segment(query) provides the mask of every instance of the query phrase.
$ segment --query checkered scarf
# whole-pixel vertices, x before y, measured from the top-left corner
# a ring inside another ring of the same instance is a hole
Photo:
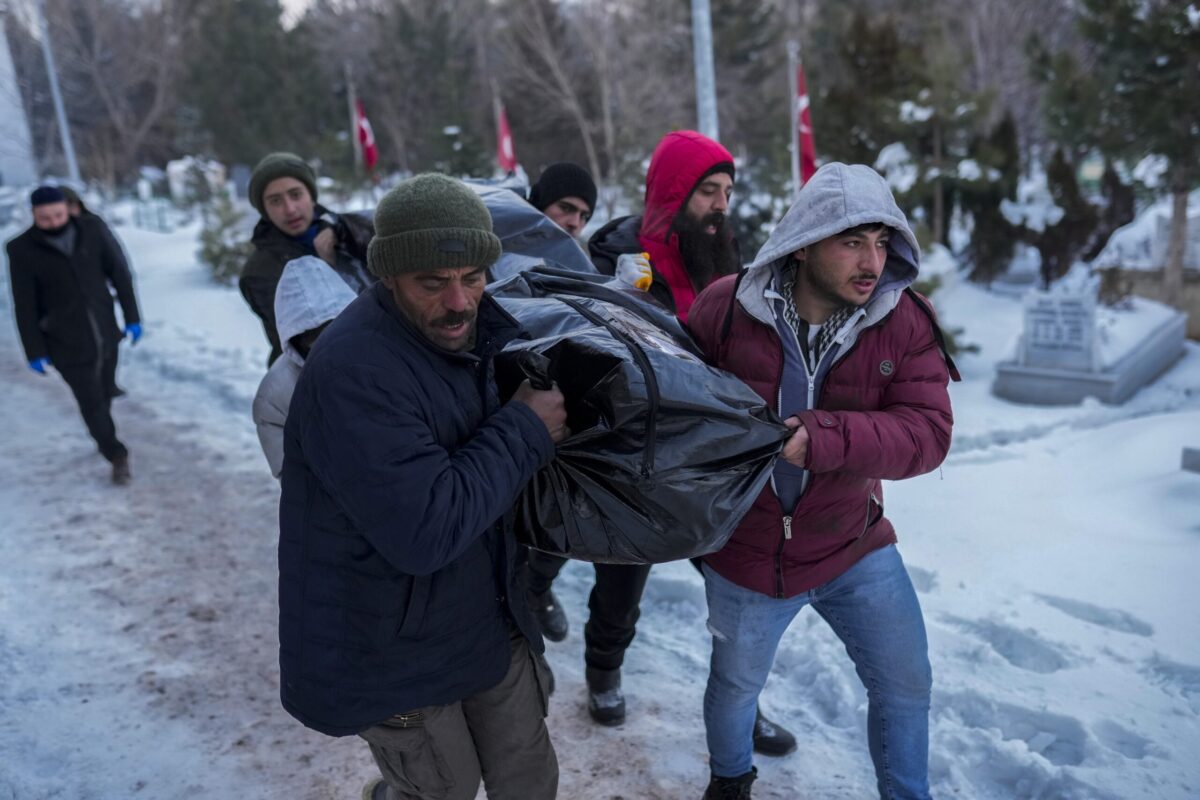
[[[811,365],[815,369],[824,354],[832,344],[837,334],[854,311],[854,307],[843,307],[834,312],[822,325],[813,344],[809,357]],[[807,340],[808,324],[800,317],[795,304],[794,289],[796,281],[796,267],[794,261],[784,272],[781,291],[784,301],[784,320],[793,330],[802,344]]]

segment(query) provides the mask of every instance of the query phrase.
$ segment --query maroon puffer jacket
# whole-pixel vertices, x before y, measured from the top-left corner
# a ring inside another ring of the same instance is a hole
[[[947,388],[949,371],[929,316],[916,304],[922,300],[904,292],[889,315],[860,333],[851,350],[833,365],[811,410],[798,415],[811,435],[806,466],[810,473],[810,482],[790,517],[790,534],[785,529],[786,514],[770,484],[766,487],[724,548],[704,560],[723,577],[747,588],[780,598],[794,596],[834,579],[868,553],[896,541],[894,529],[883,513],[882,479],[897,480],[929,472],[941,463],[950,447],[952,416]],[[727,335],[723,335],[735,286],[735,276],[726,276],[704,291],[692,307],[688,325],[710,364],[738,375],[774,408],[783,371],[783,347],[776,330],[749,315],[739,302],[734,305]]]

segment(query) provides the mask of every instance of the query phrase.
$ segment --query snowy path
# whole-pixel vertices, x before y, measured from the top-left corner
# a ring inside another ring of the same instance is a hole
[[[284,713],[277,702],[275,547],[277,489],[259,452],[248,410],[265,351],[261,332],[235,291],[212,286],[186,255],[194,230],[166,236],[124,229],[121,233],[134,256],[149,333],[136,349],[123,348],[120,381],[131,393],[116,404],[117,427],[133,451],[134,484],[112,488],[62,381],[32,375],[18,357],[5,284],[0,289],[0,612],[0,798],[354,798],[373,770],[365,745],[310,733]],[[964,285],[947,294],[944,310],[984,351],[962,361],[967,380],[953,389],[957,421],[955,451],[938,473],[887,487],[886,500],[927,617],[935,675],[930,764],[936,797],[1184,800],[1200,795],[1200,590],[1200,477],[1178,471],[1179,445],[1200,436],[1200,348],[1124,407],[1029,408],[1002,403],[986,393],[991,364],[1014,328],[1015,304]],[[707,775],[701,705],[708,655],[703,584],[686,563],[655,567],[624,673],[631,718],[621,729],[591,725],[583,706],[582,636],[592,569],[572,562],[555,585],[573,625],[568,640],[547,649],[559,683],[549,723],[561,763],[563,800],[670,800],[699,797]],[[800,751],[783,760],[760,760],[759,800],[870,797],[874,783],[865,745],[865,697],[840,644],[814,614],[803,614],[786,634],[763,705],[801,737]]]

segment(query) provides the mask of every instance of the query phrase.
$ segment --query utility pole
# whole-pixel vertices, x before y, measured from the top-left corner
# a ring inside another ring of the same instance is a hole
[[[35,0],[34,8],[37,15],[41,34],[41,42],[53,100],[63,145],[69,176],[77,185],[82,183],[80,172],[78,166],[59,86],[56,68],[50,41],[49,30],[44,13],[42,0]]]
[[[709,0],[691,0],[693,40],[699,131],[713,140],[719,140],[712,33],[711,12]]]
[[[348,105],[348,110],[350,125],[350,136],[353,146],[355,176],[361,176],[363,163],[362,145],[360,141],[357,108],[357,100],[356,89],[353,82],[350,62],[347,58],[343,63],[344,75]]]

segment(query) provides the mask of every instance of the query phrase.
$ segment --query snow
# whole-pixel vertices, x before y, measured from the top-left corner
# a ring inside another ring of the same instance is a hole
[[[882,148],[873,166],[878,171],[883,175],[892,189],[896,192],[902,194],[912,188],[918,177],[918,169],[904,143],[896,142]]]
[[[1031,173],[1022,177],[1018,184],[1017,197],[1015,201],[1007,199],[1002,200],[1000,209],[1006,220],[1012,225],[1025,227],[1032,231],[1043,232],[1047,226],[1056,225],[1062,218],[1065,212],[1062,208],[1056,205],[1050,193],[1045,172],[1036,166]]]
[[[933,115],[934,109],[929,106],[920,105],[909,100],[901,101],[899,109],[899,119],[903,122],[907,123],[920,122],[925,122]]]
[[[1133,221],[1115,231],[1092,265],[1098,268],[1119,267],[1123,269],[1141,269],[1150,270],[1162,268],[1172,210],[1172,197],[1165,196],[1143,209]],[[1188,200],[1188,239],[1197,239],[1196,231],[1200,230],[1200,189],[1190,193]],[[1189,244],[1185,254],[1184,268],[1200,268],[1200,251],[1196,251],[1196,246]]]
[[[0,748],[0,798],[349,798],[376,772],[361,740],[324,738],[291,719],[278,705],[275,544],[278,491],[257,444],[248,409],[268,353],[264,335],[235,289],[213,286],[194,259],[196,228],[186,225],[167,235],[119,227],[136,269],[147,334],[135,349],[123,345],[120,381],[129,393],[113,409],[132,454],[134,482],[124,490],[110,486],[63,383],[25,369],[13,327],[7,285],[0,286],[0,382]],[[933,297],[945,324],[981,350],[957,359],[965,380],[951,388],[956,420],[953,451],[939,471],[886,487],[886,502],[926,615],[935,680],[931,722],[931,776],[936,797],[1184,800],[1200,793],[1200,631],[1195,574],[1200,564],[1200,476],[1179,470],[1181,445],[1200,446],[1200,348],[1189,343],[1185,359],[1123,406],[1026,407],[999,400],[988,391],[995,365],[1020,329],[1021,303],[961,281]],[[547,645],[558,686],[548,723],[561,762],[561,798],[589,800],[698,797],[708,779],[701,706],[709,652],[703,584],[688,563],[655,566],[624,672],[630,719],[616,730],[593,725],[584,710],[582,635],[592,568],[571,562],[555,586],[573,626],[566,642]],[[759,758],[755,798],[858,798],[874,796],[874,781],[865,741],[866,697],[841,644],[815,614],[803,613],[784,637],[762,701],[767,713],[799,735],[799,751],[782,759]]]
[[[960,180],[973,181],[980,179],[984,173],[976,160],[972,159],[963,159],[958,163],[957,172],[957,176]]]
[[[1132,172],[1132,177],[1150,189],[1155,189],[1161,187],[1163,178],[1169,170],[1170,162],[1165,156],[1151,154],[1142,158],[1134,168]]]

